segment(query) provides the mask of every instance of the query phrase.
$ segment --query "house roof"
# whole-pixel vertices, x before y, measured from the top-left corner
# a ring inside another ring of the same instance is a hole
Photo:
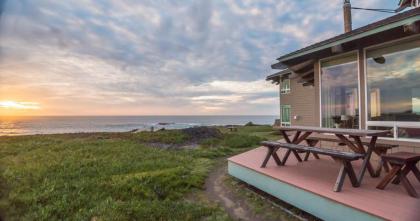
[[[277,82],[278,80],[279,82],[279,78],[284,75],[291,74],[292,72],[292,71],[288,69],[283,69],[285,70],[282,70],[276,73],[270,75],[266,77],[266,80],[269,81],[269,80]]]
[[[357,39],[365,37],[374,33],[370,33],[376,30],[381,31],[389,29],[414,22],[420,19],[420,8],[416,8],[409,10],[376,22],[370,24],[339,35],[325,40],[311,45],[287,54],[276,59],[281,62],[314,52],[336,45],[351,41]]]

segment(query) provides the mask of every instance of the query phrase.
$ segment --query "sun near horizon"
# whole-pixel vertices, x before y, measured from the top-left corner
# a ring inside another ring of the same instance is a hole
[[[34,115],[38,114],[41,109],[41,106],[38,102],[26,101],[6,100],[0,100],[0,116],[11,116],[30,115]]]

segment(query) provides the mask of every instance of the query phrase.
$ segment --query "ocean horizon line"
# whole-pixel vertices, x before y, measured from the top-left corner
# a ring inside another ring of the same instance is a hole
[[[197,126],[234,125],[244,125],[250,122],[261,125],[268,125],[273,123],[278,117],[275,115],[112,115],[74,116],[67,115],[65,116],[20,116],[16,117],[10,116],[8,117],[0,116],[0,135],[15,135],[38,134],[72,133],[75,132],[119,132],[135,130],[166,129],[180,129]]]
[[[167,116],[171,117],[180,116],[180,117],[185,116],[189,117],[193,116],[202,117],[207,117],[216,116],[214,117],[221,116],[271,116],[278,116],[275,114],[236,114],[238,115],[230,114],[217,114],[213,115],[0,115],[0,117],[163,117]]]

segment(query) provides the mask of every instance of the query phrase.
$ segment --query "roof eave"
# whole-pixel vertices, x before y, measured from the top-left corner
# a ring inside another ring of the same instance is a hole
[[[266,77],[266,81],[275,81],[279,78],[285,75],[293,73],[292,72],[292,71],[288,69],[283,69],[285,70],[282,70],[276,73],[270,75]]]
[[[394,28],[404,25],[410,24],[419,20],[420,20],[420,15],[415,15],[417,16],[410,17],[391,23],[380,26],[368,31],[354,34],[330,43],[323,45],[297,53],[291,53],[290,55],[286,55],[278,58],[279,63],[289,60],[312,53],[325,49],[345,43],[359,39],[381,32]]]

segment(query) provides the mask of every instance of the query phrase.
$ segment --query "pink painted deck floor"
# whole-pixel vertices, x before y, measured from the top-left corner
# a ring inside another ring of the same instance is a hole
[[[298,163],[295,157],[291,154],[285,166],[277,167],[272,157],[265,168],[259,168],[266,154],[266,150],[263,146],[229,158],[229,161],[245,167],[278,180],[321,196],[345,205],[388,220],[420,220],[420,199],[410,197],[400,183],[400,185],[389,184],[385,190],[380,190],[375,188],[378,183],[383,179],[384,171],[379,178],[371,178],[367,171],[361,186],[357,189],[352,187],[347,176],[342,191],[337,193],[332,190],[337,177],[340,165],[329,158],[321,156],[321,160],[316,160],[311,156],[308,162]],[[418,193],[420,194],[420,184],[411,173],[409,178]],[[352,163],[357,174],[362,163],[358,161]],[[284,151],[278,151],[280,158],[282,157]]]

